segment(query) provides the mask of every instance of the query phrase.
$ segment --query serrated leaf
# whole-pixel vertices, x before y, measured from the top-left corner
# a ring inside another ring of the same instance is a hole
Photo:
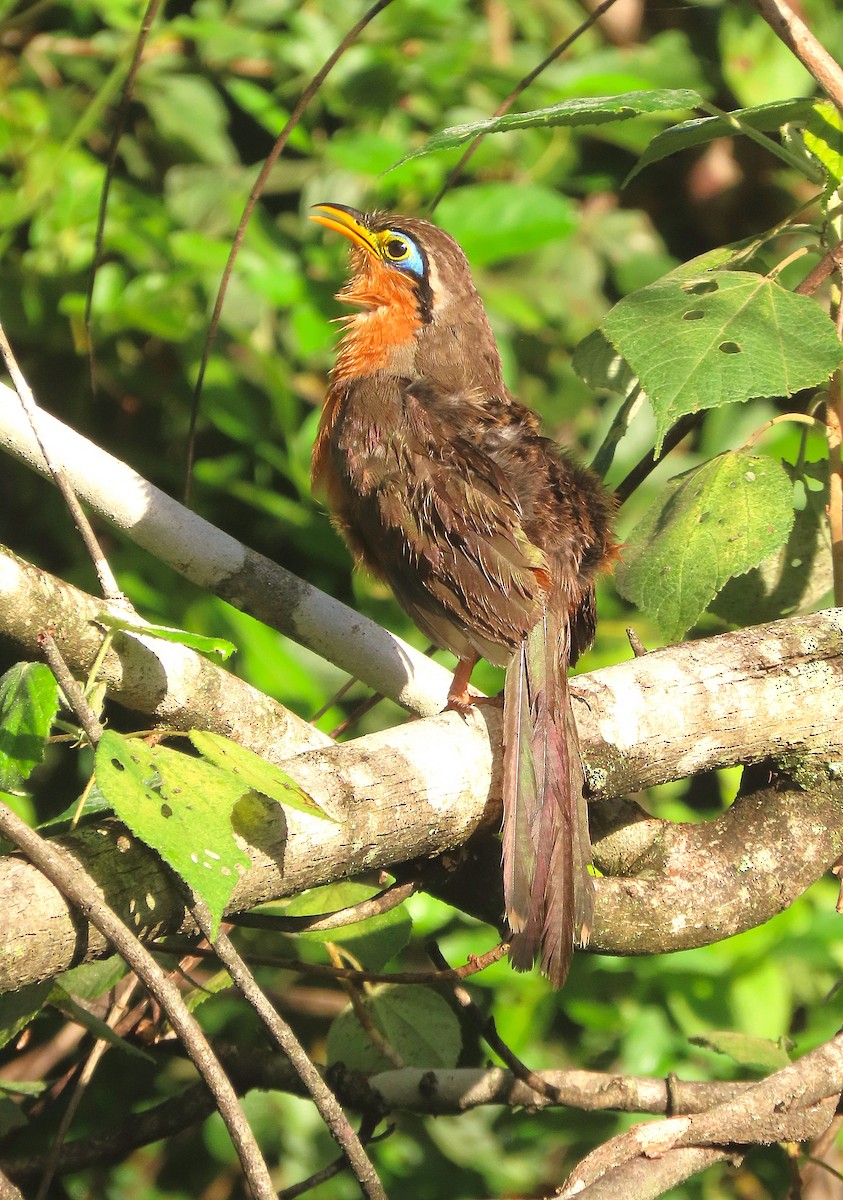
[[[802,132],[802,137],[806,147],[819,161],[827,173],[832,188],[836,189],[843,179],[843,118],[835,105],[829,101],[820,101],[812,106],[812,112]]]
[[[168,642],[183,645],[200,653],[214,656],[225,662],[236,651],[236,646],[226,639],[192,633],[178,628],[152,624],[122,618],[106,611],[101,611],[96,618],[97,623],[112,630],[151,637]]]
[[[409,985],[383,985],[372,990],[363,1001],[372,1022],[408,1067],[428,1067],[432,1069],[447,1069],[456,1065],[461,1049],[461,1032],[456,1016],[444,1000],[429,988]],[[329,1030],[327,1040],[328,1063],[343,1062],[348,1068],[369,1072],[390,1069],[394,1065],[377,1049],[350,1007],[336,1017]]]
[[[249,785],[213,765],[161,746],[149,747],[137,739],[130,740],[106,730],[97,748],[95,770],[97,783],[120,819],[142,840],[156,850],[161,857],[209,906],[215,934],[240,872],[249,865],[249,859],[236,843],[232,825],[232,812]]]
[[[618,590],[656,621],[669,640],[677,640],[692,626],[727,580],[756,566],[785,542],[794,520],[792,485],[784,469],[771,459],[741,451],[724,454],[670,481],[627,540],[616,575]]]
[[[717,138],[739,134],[741,130],[722,118],[709,116],[685,121],[657,134],[624,180],[622,186],[626,187],[632,179],[648,166],[684,149],[704,145]],[[805,99],[791,99],[735,110],[731,115],[738,121],[760,132],[773,132],[789,122],[808,119],[812,109],[812,101]]]
[[[290,775],[249,749],[221,735],[206,731],[192,730],[189,734],[190,741],[203,757],[222,769],[230,772],[251,790],[257,791],[283,805],[323,819],[333,821]]]
[[[690,1037],[690,1043],[725,1054],[742,1067],[762,1071],[766,1073],[779,1070],[790,1064],[790,1057],[781,1043],[761,1037],[733,1031],[712,1031],[703,1035]]]
[[[58,687],[50,669],[43,663],[17,663],[0,678],[0,790],[16,791],[42,759],[46,740],[58,710]]]
[[[827,463],[805,464],[799,474],[786,463],[784,467],[792,481],[798,480],[805,490],[804,503],[796,508],[795,519],[786,544],[744,575],[728,581],[711,606],[712,611],[725,620],[740,626],[775,620],[792,614],[812,610],[833,588],[833,571],[830,535],[825,511],[828,498],[828,478]]]
[[[0,994],[0,1049],[4,1046],[26,1027],[42,1009],[48,998],[52,984],[48,981],[25,986],[15,991]]]
[[[386,912],[352,924],[328,931],[304,931],[296,936],[307,941],[321,942],[330,941],[342,944],[366,969],[379,972],[408,942],[412,931],[412,921],[403,904]],[[342,910],[358,903],[376,894],[375,889],[354,882],[343,882],[312,889],[295,897],[283,910],[284,916],[305,916]]]
[[[841,363],[841,346],[832,321],[813,300],[787,291],[773,280],[750,272],[716,270],[694,276],[674,273],[622,299],[603,320],[603,332],[636,374],[653,405],[657,421],[657,453],[668,430],[682,414],[757,397],[789,396],[798,390],[823,383]]]
[[[479,136],[525,128],[539,127],[599,125],[614,121],[627,120],[639,115],[691,109],[701,103],[701,95],[692,89],[637,90],[613,96],[573,98],[542,109],[519,113],[510,113],[503,116],[448,128],[432,136],[423,146],[401,159],[391,170],[418,157],[461,145]]]
[[[50,991],[48,1002],[70,1019],[83,1027],[96,1038],[105,1042],[131,1056],[140,1058],[147,1062],[154,1061],[151,1055],[122,1038],[102,1020],[77,1003],[71,995],[58,983],[54,983]]]

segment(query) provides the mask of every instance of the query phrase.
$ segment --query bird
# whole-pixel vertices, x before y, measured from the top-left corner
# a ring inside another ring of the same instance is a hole
[[[563,986],[576,945],[587,945],[595,900],[583,772],[568,686],[568,669],[593,642],[596,624],[595,577],[611,565],[613,503],[597,477],[541,434],[538,415],[515,400],[505,385],[497,343],[462,248],[447,232],[427,220],[321,202],[313,207],[311,219],[351,241],[351,275],[336,299],[357,310],[339,320],[344,324],[312,454],[312,481],[358,564],[387,583],[406,612],[433,643],[458,658],[447,706],[465,715],[474,701],[468,682],[479,658],[503,668],[502,873],[511,966],[523,972],[538,964],[554,988]]]

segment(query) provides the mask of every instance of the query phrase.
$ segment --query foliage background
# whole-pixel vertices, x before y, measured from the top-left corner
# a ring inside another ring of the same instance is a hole
[[[191,396],[213,301],[237,221],[260,163],[303,88],[363,8],[314,0],[171,3],[153,29],[119,147],[94,295],[95,393],[88,375],[83,317],[107,148],[141,15],[135,0],[26,5],[0,1],[0,315],[26,375],[43,405],[173,494],[181,492]],[[579,5],[562,0],[506,5],[497,0],[395,0],[345,56],[314,100],[270,180],[238,258],[202,398],[194,504],[207,518],[330,593],[362,609],[418,646],[422,639],[380,585],[352,573],[345,549],[309,492],[309,455],[332,354],[345,250],[305,220],[308,204],[325,200],[423,215],[457,155],[434,155],[383,173],[430,132],[490,115],[516,82],[583,18]],[[550,435],[590,456],[609,424],[618,400],[592,396],[570,366],[572,350],[617,299],[696,254],[773,226],[811,196],[805,180],[751,143],[728,140],[660,162],[623,189],[623,180],[663,120],[645,118],[600,128],[529,130],[487,140],[435,217],[464,244],[497,334],[511,391],[540,412]],[[830,882],[825,881],[770,925],[715,947],[651,960],[611,960],[579,955],[563,994],[498,965],[479,978],[474,991],[491,1007],[503,1038],[529,1063],[704,1078],[739,1074],[729,1059],[688,1041],[718,1028],[792,1039],[799,1054],[833,1034],[838,1007],[827,999],[843,964]],[[590,31],[526,93],[526,107],[650,87],[693,87],[725,109],[811,93],[812,81],[747,5],[713,2],[628,5],[618,25]],[[621,1117],[558,1112],[533,1117],[481,1109],[456,1119],[408,1119],[375,1153],[387,1189],[408,1199],[530,1194],[558,1183],[580,1155],[626,1122]],[[306,717],[321,707],[343,679],[335,669],[181,580],[141,551],[104,529],[109,557],[124,588],[149,619],[230,637],[240,648],[232,668]],[[214,1117],[200,1131],[137,1153],[119,1169],[69,1180],[73,1197],[216,1197],[236,1193],[237,1166],[221,1123]],[[0,477],[3,536],[20,554],[92,591],[96,582],[57,493],[19,464],[6,460]],[[332,1156],[331,1142],[310,1105],[276,1092],[246,1100],[266,1148],[283,1164],[280,1183],[287,1186]],[[715,410],[623,510],[621,541],[667,477],[743,440],[776,410],[760,403]],[[111,1053],[73,1128],[82,1134],[108,1115],[116,1094],[139,1107],[182,1086],[188,1068],[144,1069]],[[676,1197],[784,1196],[790,1171],[783,1149],[752,1154],[739,1173],[715,1170],[675,1191]],[[270,972],[263,980],[318,1058],[343,994]],[[418,934],[402,961],[421,966],[421,936],[435,935],[452,961],[491,945],[491,933],[422,896],[409,903]],[[662,787],[642,800],[662,816],[697,819],[717,812],[735,791],[736,774]],[[623,629],[632,621],[649,647],[660,637],[605,584],[601,589],[599,642],[582,666],[592,669],[628,655]],[[220,1039],[261,1044],[254,1022],[224,993],[202,1005],[203,1022]],[[48,760],[26,809],[41,820],[64,808],[81,781]],[[816,34],[839,60],[843,52],[843,14],[831,0],[804,4]],[[652,444],[653,421],[640,417],[621,446],[608,483],[615,484]],[[355,734],[400,720],[398,710],[383,704],[351,730]],[[328,1200],[357,1194],[354,1182],[341,1176],[315,1193]],[[794,458],[798,436],[784,428],[764,448]],[[320,723],[329,730],[350,711],[351,702],[332,706]],[[483,1061],[467,1035],[464,1062]],[[490,668],[480,686],[497,686]],[[699,632],[720,627],[706,616]]]

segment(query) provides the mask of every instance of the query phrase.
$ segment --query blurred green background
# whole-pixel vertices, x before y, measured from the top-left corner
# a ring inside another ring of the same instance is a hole
[[[252,0],[171,3],[153,26],[117,153],[93,303],[96,391],[90,387],[83,318],[105,161],[143,8],[132,0],[21,4],[0,1],[0,317],[40,404],[173,494],[181,494],[191,398],[213,302],[238,219],[261,163],[308,81],[363,10],[362,5]],[[198,511],[240,539],[423,648],[425,643],[380,584],[352,572],[346,550],[309,490],[309,457],[342,309],[332,297],[345,279],[345,246],[305,220],[309,204],[326,200],[423,216],[460,152],[435,155],[387,170],[435,130],[489,116],[524,74],[584,18],[571,1],[395,0],[348,51],[319,92],[271,174],[236,264],[202,395],[193,504]],[[534,129],[487,139],[435,216],[465,247],[497,335],[511,391],[541,413],[547,432],[588,459],[611,422],[619,400],[591,394],[571,368],[572,350],[617,299],[702,251],[767,229],[811,197],[812,187],[752,142],[727,140],[659,162],[622,189],[623,179],[665,119],[645,118],[586,130]],[[501,1034],[529,1064],[704,1078],[741,1076],[732,1060],[687,1041],[720,1028],[793,1039],[800,1054],[836,1031],[840,1006],[826,1000],[843,963],[832,885],[826,881],[765,928],[704,950],[634,962],[579,955],[563,993],[499,965],[475,980],[474,991],[494,1012]],[[519,106],[534,109],[569,97],[691,86],[725,109],[812,93],[811,80],[746,3],[642,3],[620,0],[613,21],[590,31],[530,87]],[[556,1186],[582,1154],[630,1120],[564,1111],[533,1116],[490,1109],[447,1120],[406,1119],[374,1153],[388,1190],[407,1199],[532,1195]],[[344,682],[338,670],[196,589],[115,533],[101,530],[120,583],[148,619],[229,637],[239,646],[233,669],[307,718]],[[68,1195],[149,1199],[238,1195],[237,1168],[221,1124],[212,1119],[201,1129],[136,1153],[120,1167],[67,1180]],[[13,460],[0,470],[0,528],[15,552],[94,592],[94,574],[55,490]],[[285,1187],[333,1157],[332,1142],[310,1106],[279,1093],[255,1093],[246,1102]],[[761,404],[716,410],[626,506],[618,523],[621,541],[667,477],[743,440],[776,410]],[[178,1089],[189,1075],[181,1063],[131,1070],[112,1052],[73,1127],[80,1135],[111,1119],[114,1094],[141,1108]],[[715,1169],[671,1194],[688,1198],[785,1196],[791,1171],[784,1150],[753,1152],[739,1171]],[[452,962],[492,946],[494,934],[421,895],[410,902],[416,936],[399,963],[422,966],[421,939],[436,935]],[[263,977],[317,1058],[343,993],[268,973]],[[736,772],[660,788],[642,800],[661,816],[695,820],[715,813],[735,794]],[[600,588],[598,641],[581,670],[627,658],[626,625],[654,647],[659,632],[628,609],[607,580]],[[207,1027],[222,1039],[261,1044],[255,1023],[229,994],[201,1006]],[[82,779],[55,756],[37,779],[32,811],[42,818],[61,809]],[[843,15],[832,0],[805,0],[813,29],[838,60],[843,54]],[[608,482],[615,485],[652,445],[653,420],[644,412],[621,444]],[[384,703],[351,728],[354,736],[404,718]],[[342,1176],[313,1193],[327,1200],[356,1195],[356,1184]],[[352,711],[359,687],[320,720],[327,731]],[[795,453],[797,435],[785,429],[764,444]],[[483,1063],[484,1051],[468,1035],[463,1062]],[[475,681],[492,690],[498,677],[487,667]],[[724,627],[707,616],[700,633]]]

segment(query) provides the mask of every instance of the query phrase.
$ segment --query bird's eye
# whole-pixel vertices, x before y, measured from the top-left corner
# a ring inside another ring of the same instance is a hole
[[[387,257],[394,262],[399,262],[404,260],[410,255],[410,246],[407,241],[403,238],[392,236],[385,243],[384,250]]]

